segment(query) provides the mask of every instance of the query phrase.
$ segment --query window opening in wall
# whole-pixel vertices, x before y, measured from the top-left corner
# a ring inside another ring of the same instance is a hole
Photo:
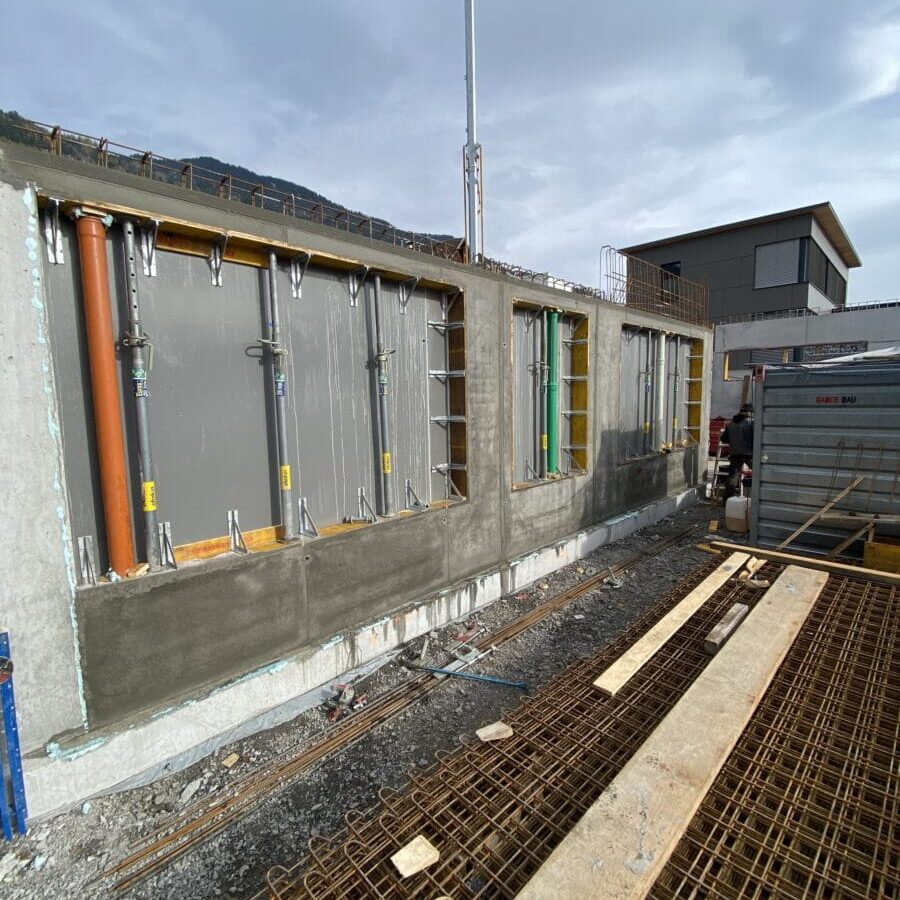
[[[682,448],[697,440],[691,413],[702,389],[702,367],[696,373],[694,341],[682,335],[668,334],[656,330],[627,326],[622,330],[620,345],[620,433],[619,451],[622,462]]]
[[[514,455],[514,483],[518,485],[539,483],[587,471],[588,432],[588,320],[586,316],[553,307],[543,307],[516,303],[513,309]]]

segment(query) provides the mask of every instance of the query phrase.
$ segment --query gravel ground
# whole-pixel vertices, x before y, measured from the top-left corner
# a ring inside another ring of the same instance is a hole
[[[71,900],[115,896],[135,900],[150,898],[243,898],[263,888],[266,870],[274,864],[290,866],[305,854],[307,839],[339,830],[345,811],[373,806],[380,786],[402,787],[409,769],[431,765],[435,752],[456,747],[460,736],[500,717],[504,709],[520,703],[521,693],[506,687],[448,678],[418,702],[264,802],[257,810],[157,875],[123,895],[110,892],[111,881],[101,874],[168,818],[201,799],[211,797],[291,748],[300,748],[332,727],[324,707],[315,708],[280,726],[229,745],[187,769],[142,788],[103,797],[36,827],[0,851],[0,898],[67,898]],[[497,649],[470,670],[528,682],[534,691],[578,658],[591,655],[622,632],[691,570],[710,557],[695,546],[707,533],[702,526],[686,538],[629,571],[620,589],[606,588],[587,593]],[[704,525],[721,511],[702,504],[569,565],[524,591],[499,601],[476,615],[477,624],[490,632],[559,593],[692,524]],[[410,673],[393,661],[354,685],[357,695],[374,696],[406,680]],[[461,629],[456,623],[432,634],[425,663],[439,666],[449,658],[443,648]],[[425,639],[419,637],[408,649],[418,655]],[[236,752],[240,760],[229,769],[222,762]]]

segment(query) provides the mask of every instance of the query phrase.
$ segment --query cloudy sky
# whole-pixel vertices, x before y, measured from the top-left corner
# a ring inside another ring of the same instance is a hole
[[[487,254],[594,285],[601,245],[619,246],[825,200],[831,200],[864,262],[850,277],[850,300],[900,298],[900,2],[896,0],[635,0],[617,4],[595,0],[477,0],[479,137],[484,146]],[[176,3],[171,0],[5,0],[0,31],[0,108],[171,156],[209,155],[304,184],[340,202],[421,231],[462,233],[461,146],[465,141],[464,0],[273,0]]]

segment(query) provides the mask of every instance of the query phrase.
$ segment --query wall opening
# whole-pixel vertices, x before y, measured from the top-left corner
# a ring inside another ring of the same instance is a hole
[[[512,372],[513,376],[513,482],[516,487],[528,486],[586,472],[588,467],[588,405],[589,401],[588,348],[589,321],[586,315],[553,307],[545,307],[515,301],[513,308]]]

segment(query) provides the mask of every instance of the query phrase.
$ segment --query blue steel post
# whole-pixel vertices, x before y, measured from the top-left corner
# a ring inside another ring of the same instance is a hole
[[[4,796],[0,799],[3,810],[2,819],[4,834],[8,839],[12,839],[11,826],[7,796],[11,793],[13,805],[11,811],[18,833],[22,835],[26,834],[26,825],[27,809],[16,714],[11,663],[9,662],[10,670],[5,674],[0,673],[0,704],[2,710],[5,745],[3,756],[8,769],[12,792],[8,792],[5,774],[3,781]],[[11,661],[10,645],[8,632],[0,632],[0,659]]]

